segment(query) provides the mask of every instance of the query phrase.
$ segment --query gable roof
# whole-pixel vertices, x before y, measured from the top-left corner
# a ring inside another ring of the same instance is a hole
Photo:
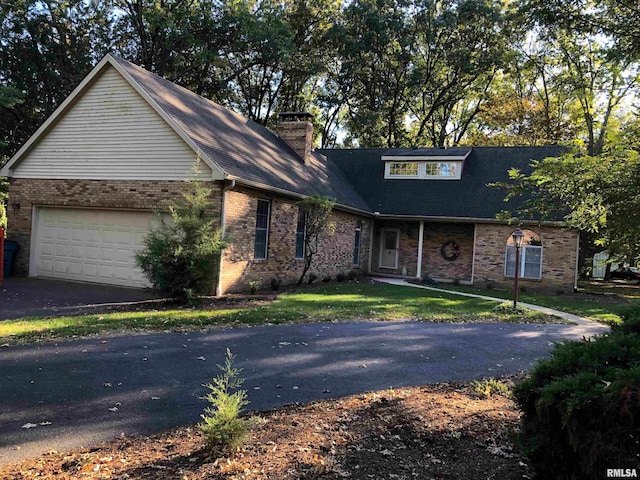
[[[329,159],[339,165],[352,185],[366,200],[373,212],[379,212],[380,216],[415,217],[438,219],[483,219],[496,221],[496,214],[504,210],[511,210],[522,203],[522,198],[504,202],[505,191],[487,185],[494,182],[508,181],[507,171],[512,168],[520,169],[524,173],[532,172],[531,161],[560,155],[564,150],[557,146],[539,147],[484,147],[440,149],[349,149],[321,150]],[[384,162],[380,162],[383,156],[418,157],[461,157],[467,154],[460,180],[416,179],[384,179]]]
[[[114,67],[212,170],[214,179],[230,179],[260,188],[301,196],[324,195],[335,199],[337,205],[367,212],[369,207],[359,194],[349,186],[342,171],[321,155],[314,155],[306,165],[289,145],[265,127],[129,62],[107,54],[99,63],[6,165],[0,173],[8,176],[40,138],[47,133],[72,105],[76,99],[89,89],[104,69]]]

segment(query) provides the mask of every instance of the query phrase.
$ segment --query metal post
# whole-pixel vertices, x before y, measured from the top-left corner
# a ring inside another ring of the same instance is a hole
[[[1,226],[0,229],[0,286],[2,286],[3,277],[4,273],[3,269],[4,265],[4,234],[5,236],[4,230]]]
[[[517,306],[518,296],[518,288],[519,266],[519,252],[520,248],[517,244],[515,247],[516,248],[515,267],[514,290],[514,297],[513,304],[514,310]]]

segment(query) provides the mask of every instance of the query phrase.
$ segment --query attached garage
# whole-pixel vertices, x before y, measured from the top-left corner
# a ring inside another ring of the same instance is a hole
[[[150,286],[141,270],[135,264],[134,254],[142,247],[143,239],[154,219],[152,212],[88,209],[36,207],[35,212],[31,269],[30,275],[51,278],[138,287]]]

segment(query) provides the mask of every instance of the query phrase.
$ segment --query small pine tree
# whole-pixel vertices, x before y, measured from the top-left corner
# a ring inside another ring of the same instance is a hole
[[[204,398],[211,405],[205,408],[204,414],[200,415],[203,421],[199,426],[204,435],[206,445],[210,447],[219,444],[233,448],[237,448],[243,444],[249,432],[249,420],[241,417],[244,407],[249,404],[246,391],[238,389],[242,386],[244,380],[238,376],[242,370],[233,367],[234,356],[228,348],[224,365],[217,365],[222,372],[219,376],[214,378],[212,383],[204,384],[210,391]]]
[[[151,230],[144,240],[144,247],[136,256],[136,262],[156,289],[165,292],[172,298],[181,303],[194,303],[200,295],[209,293],[217,280],[220,254],[226,244],[212,220],[204,214],[211,205],[210,199],[212,192],[201,180],[189,181],[182,193],[182,201],[169,203],[170,223],[159,213],[159,226]]]

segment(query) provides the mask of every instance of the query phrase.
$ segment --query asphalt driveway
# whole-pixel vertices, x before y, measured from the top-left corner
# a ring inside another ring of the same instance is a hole
[[[94,284],[70,282],[38,278],[9,277],[4,279],[0,291],[0,320],[11,319],[32,316],[66,314],[97,308],[105,308],[112,304],[144,302],[159,298],[158,294],[149,290]]]
[[[0,347],[0,464],[10,463],[51,450],[63,451],[74,447],[89,446],[123,435],[151,433],[175,426],[197,422],[205,404],[200,398],[206,392],[202,385],[218,373],[216,364],[223,361],[226,347],[237,355],[237,366],[243,368],[252,409],[258,410],[281,406],[288,403],[343,396],[373,390],[435,382],[478,378],[529,369],[538,358],[546,356],[554,342],[566,338],[576,339],[607,329],[600,326],[505,324],[439,324],[409,321],[405,322],[350,322],[251,327],[203,332],[175,333],[99,338],[39,345]]]

